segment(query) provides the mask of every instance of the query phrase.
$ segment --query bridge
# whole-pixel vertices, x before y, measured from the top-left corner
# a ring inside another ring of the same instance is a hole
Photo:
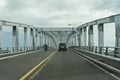
[[[120,14],[116,15],[114,15],[107,17],[88,22],[79,26],[73,27],[38,27],[31,25],[14,22],[2,20],[0,20],[0,80],[120,80]],[[114,23],[115,25],[115,47],[108,46],[104,46],[105,42],[104,41],[104,24]],[[11,47],[3,47],[2,44],[4,45],[7,43],[2,43],[2,37],[5,35],[2,35],[3,28],[7,26],[12,28],[12,39],[10,39],[12,43]],[[94,34],[97,34],[93,32],[95,24],[97,26],[98,32],[98,46],[95,46]],[[67,48],[67,51],[58,51],[60,42],[61,43],[65,43]],[[24,46],[20,46],[20,40],[22,39],[19,34],[21,31],[23,34],[22,36],[24,37],[22,41],[23,41]],[[48,50],[44,52],[44,45],[48,45]],[[27,38],[29,34],[30,38]],[[20,30],[22,27],[23,31]]]

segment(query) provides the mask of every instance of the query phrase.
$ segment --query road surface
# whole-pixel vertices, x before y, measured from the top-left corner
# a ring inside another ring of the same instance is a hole
[[[61,52],[57,53],[57,54],[52,60],[48,62],[42,70],[38,73],[34,79],[35,80],[118,80],[116,79],[107,73],[106,73],[103,71],[99,69],[99,68],[85,60],[79,55],[75,53],[70,50],[66,51],[68,52]]]
[[[101,70],[97,67],[94,65],[90,63],[84,59],[79,55],[75,53],[71,50],[70,49],[66,52],[59,52],[48,61],[42,66],[38,68],[37,68],[36,72],[32,73],[32,75],[27,76],[27,78],[22,80],[117,80],[117,79]],[[25,76],[28,72],[45,59],[52,53],[54,52],[52,51],[42,51],[38,52],[22,55],[11,58],[6,59],[2,60],[0,60],[0,80],[19,80],[20,78]],[[34,77],[30,77],[34,75]]]
[[[18,56],[6,59],[0,60],[0,80],[19,80],[19,78],[29,71],[29,70],[35,66],[41,61],[49,55],[51,55],[49,54],[53,52],[51,51],[47,52],[41,51],[33,53],[32,53]]]

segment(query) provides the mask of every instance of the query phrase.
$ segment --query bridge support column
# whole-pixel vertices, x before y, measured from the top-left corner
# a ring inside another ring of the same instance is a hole
[[[40,37],[41,35],[41,39],[40,42],[42,48],[43,45],[43,32],[41,32]]]
[[[80,45],[80,40],[79,42],[80,38],[78,33],[77,35],[77,42],[79,47]]]
[[[82,28],[80,28],[79,31],[79,46],[82,46],[82,39],[81,41],[82,37]]]
[[[44,40],[45,42],[43,43],[48,44],[46,43],[47,39],[46,41],[46,35],[44,31]]]
[[[19,49],[19,35],[18,26],[13,26],[13,52],[16,51],[20,50]]]
[[[35,29],[35,47],[39,46],[38,45],[38,29]]]
[[[53,44],[54,44],[52,40],[51,39],[51,43],[50,44],[52,48],[54,48]]]
[[[98,45],[99,47],[103,47],[104,45],[104,24],[99,24],[98,27]]]
[[[93,29],[93,25],[90,25],[88,29],[88,46],[94,46],[94,42]]]
[[[40,34],[40,47],[42,47],[42,32],[38,33]]]
[[[79,27],[77,30],[77,46],[80,46],[80,36]]]
[[[48,47],[50,42],[49,41],[49,37],[46,39],[48,39],[47,41]]]
[[[74,44],[74,37],[72,35],[71,40],[71,41],[70,45],[73,46]]]
[[[25,52],[27,48],[27,27],[24,27],[24,42]]]
[[[76,42],[77,36],[76,32],[75,35],[75,46],[77,46],[77,40]]]
[[[38,41],[39,43],[39,48],[41,45],[41,35],[40,37],[41,33],[39,32],[38,31],[39,37]]]
[[[52,41],[51,37],[50,39],[49,37],[49,47],[53,47],[51,45]]]
[[[83,46],[86,46],[87,40],[86,41],[87,34],[86,27],[84,27],[83,30],[83,40],[84,38],[83,43],[84,43]]]
[[[120,49],[120,16],[118,15],[119,16],[115,16],[115,26],[116,30],[115,35],[116,36],[115,47],[119,47]]]
[[[52,47],[52,39],[50,39],[50,47]]]
[[[45,33],[44,31],[45,40],[45,44],[47,44],[47,38]]]
[[[40,46],[42,49],[43,43],[43,28],[41,28],[40,35]]]
[[[44,32],[42,31],[41,35],[42,39],[41,44],[43,47],[44,43]]]
[[[32,48],[34,51],[35,47],[34,36],[34,29],[32,28],[30,28],[30,34],[31,40]]]
[[[2,25],[0,25],[0,51],[2,47],[1,43],[2,41],[2,33],[1,35],[2,31]]]

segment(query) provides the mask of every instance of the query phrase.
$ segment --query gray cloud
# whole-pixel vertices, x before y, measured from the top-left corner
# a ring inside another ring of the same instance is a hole
[[[99,9],[97,10],[103,10],[101,11],[106,10],[107,10],[115,12],[119,12],[118,13],[120,12],[119,6],[120,8],[119,2],[120,4],[120,0],[103,0],[100,5],[96,6],[95,9],[95,10]]]
[[[120,1],[118,0],[51,0],[53,1],[47,0],[3,0],[1,1],[0,2],[0,9],[1,19],[2,19],[19,22],[35,25],[39,25],[54,26],[52,25],[56,26],[60,25],[61,26],[67,26],[68,23],[79,25],[86,22],[103,17],[118,13],[120,12],[120,8],[119,10],[120,4],[119,6]]]

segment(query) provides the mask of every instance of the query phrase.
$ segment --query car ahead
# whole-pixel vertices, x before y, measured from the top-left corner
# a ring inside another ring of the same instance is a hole
[[[46,43],[43,47],[45,52],[46,51],[48,50],[48,45]]]
[[[59,51],[67,51],[66,44],[64,43],[60,43],[59,46]]]

